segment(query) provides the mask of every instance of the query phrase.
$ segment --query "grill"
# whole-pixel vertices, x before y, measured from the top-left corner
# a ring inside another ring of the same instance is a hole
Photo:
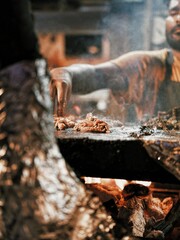
[[[178,148],[180,144],[179,140],[180,136],[180,132],[177,131],[174,135],[160,130],[148,136],[133,137],[133,135],[137,136],[141,129],[137,126],[132,127],[112,127],[110,133],[97,133],[82,133],[76,132],[70,129],[60,132],[57,131],[56,134],[61,152],[68,163],[74,170],[78,176],[85,176],[109,178],[116,178],[132,180],[141,180],[165,183],[179,184],[179,163],[180,155],[176,155],[177,162],[173,162],[171,159],[167,165],[166,160],[163,160],[163,154],[168,154],[170,155],[174,148]],[[155,156],[151,156],[152,151]]]
[[[125,179],[131,182],[130,180],[151,181],[150,190],[153,194],[153,197],[162,200],[168,197],[172,198],[175,205],[171,210],[164,221],[161,222],[154,225],[154,229],[162,231],[166,235],[173,227],[172,238],[167,238],[170,240],[177,236],[180,224],[179,221],[179,210],[180,188],[179,181],[180,177],[179,168],[180,153],[179,149],[180,145],[180,132],[178,131],[170,132],[162,130],[157,130],[150,134],[142,134],[140,126],[122,126],[120,127],[110,127],[110,133],[83,133],[75,131],[72,129],[67,129],[63,131],[56,131],[56,135],[61,153],[80,179],[84,179],[84,176],[96,178],[115,179]],[[120,220],[116,212],[117,211],[116,206],[112,200],[111,201],[105,202],[104,205],[115,219],[117,229],[120,230],[118,222],[126,224],[127,220],[128,219]],[[139,239],[149,239],[147,238],[132,237],[127,238],[132,240]],[[92,184],[87,184],[87,186],[95,186]]]

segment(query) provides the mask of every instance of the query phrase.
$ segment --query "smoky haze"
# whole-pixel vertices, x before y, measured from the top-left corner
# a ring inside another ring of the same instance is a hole
[[[59,9],[48,11],[35,11],[35,20],[37,32],[45,34],[52,33],[55,39],[51,46],[55,45],[57,34],[64,34],[64,41],[57,43],[59,49],[63,48],[59,53],[56,65],[61,66],[67,66],[78,63],[90,63],[94,64],[103,62],[120,56],[125,53],[136,50],[155,50],[167,47],[165,36],[165,20],[167,13],[167,7],[164,0],[158,0],[154,1],[150,0],[126,1],[121,1],[114,0],[110,1],[89,1],[89,5],[82,1],[82,5],[74,9]],[[87,111],[99,112],[104,114],[108,102],[112,100],[110,92],[107,88],[103,90],[86,96],[73,96],[73,101],[76,100],[79,102],[84,101],[82,108]],[[132,110],[131,119],[134,119],[133,114],[134,110]],[[117,113],[114,117],[118,117],[118,111],[115,107]],[[88,100],[90,101],[90,105],[88,106]]]

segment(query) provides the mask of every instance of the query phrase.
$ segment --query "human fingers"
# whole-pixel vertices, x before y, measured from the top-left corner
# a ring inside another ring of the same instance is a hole
[[[51,75],[50,92],[51,96],[54,102],[54,106],[55,114],[57,114],[57,116],[63,116],[65,112],[65,109],[67,105],[68,100],[70,99],[71,91],[71,79],[69,74],[64,69],[60,68],[57,68],[50,71]]]
[[[56,112],[57,116],[64,116],[65,114],[65,110],[67,105],[68,99],[68,87],[67,83],[63,81],[63,82],[58,83],[57,86],[57,99]]]

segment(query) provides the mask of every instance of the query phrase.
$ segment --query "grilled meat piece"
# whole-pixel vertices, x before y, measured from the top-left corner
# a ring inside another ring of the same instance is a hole
[[[54,117],[54,122],[56,131],[57,130],[64,130],[68,128],[73,128],[75,125],[75,121],[70,117]]]
[[[104,133],[108,133],[110,132],[109,127],[109,126],[105,121],[101,120],[94,116],[91,113],[87,114],[87,115],[85,120],[81,120],[80,122],[75,124],[74,129],[74,130],[84,132],[93,132]]]

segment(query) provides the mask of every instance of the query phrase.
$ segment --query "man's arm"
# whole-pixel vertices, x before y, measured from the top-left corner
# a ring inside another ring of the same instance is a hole
[[[104,63],[95,65],[85,64],[75,64],[69,67],[65,68],[64,69],[65,72],[68,72],[72,82],[72,93],[84,94],[97,90],[105,88],[113,88],[113,83],[117,80],[118,85],[114,87],[118,88],[119,84],[120,84],[117,79],[119,78],[120,70],[120,68],[115,64],[109,61]]]
[[[70,99],[71,93],[84,94],[92,92],[96,90],[105,88],[109,88],[113,87],[113,83],[115,82],[114,87],[120,86],[117,79],[120,73],[119,68],[116,64],[110,62],[110,61],[105,63],[96,65],[82,64],[75,64],[68,67],[60,68],[56,68],[50,71],[51,75],[50,93],[54,102],[56,112],[58,116],[63,116],[68,100]]]
[[[138,82],[139,72],[143,68],[139,62],[140,57],[135,54],[126,54],[117,59],[100,64],[95,65],[85,64],[75,64],[68,67],[60,68],[56,68],[51,71],[51,80],[50,91],[52,98],[54,101],[55,111],[58,116],[63,116],[67,103],[70,98],[71,93],[80,94],[86,94],[100,89],[107,88],[111,89],[115,93],[122,91],[128,91],[129,87],[129,82],[131,86]]]
[[[100,64],[95,65],[83,64],[78,64],[72,65],[68,67],[52,69],[51,74],[52,78],[51,85],[51,95],[57,107],[57,115],[62,116],[64,113],[68,99],[69,100],[71,93],[84,94],[92,92],[100,89],[107,88],[111,89],[114,94],[119,93],[124,94],[128,92],[129,93],[125,95],[128,96],[127,102],[132,102],[140,105],[143,101],[144,92],[148,86],[154,89],[154,83],[159,81],[159,77],[163,79],[162,73],[162,69],[163,65],[161,58],[162,52],[135,51],[125,54],[114,60],[110,61]]]
[[[95,65],[85,64],[75,64],[68,67],[62,69],[70,74],[70,76],[72,83],[72,92],[81,94],[90,92],[104,88],[108,88],[114,91],[122,91],[127,89],[132,79],[138,82],[138,79],[142,79],[146,75],[148,76],[152,70],[156,65],[156,70],[160,64],[160,62],[158,59],[159,52],[153,53],[149,51],[133,51],[135,52],[130,52],[121,56],[116,59],[103,63]],[[157,54],[157,57],[154,55]]]

